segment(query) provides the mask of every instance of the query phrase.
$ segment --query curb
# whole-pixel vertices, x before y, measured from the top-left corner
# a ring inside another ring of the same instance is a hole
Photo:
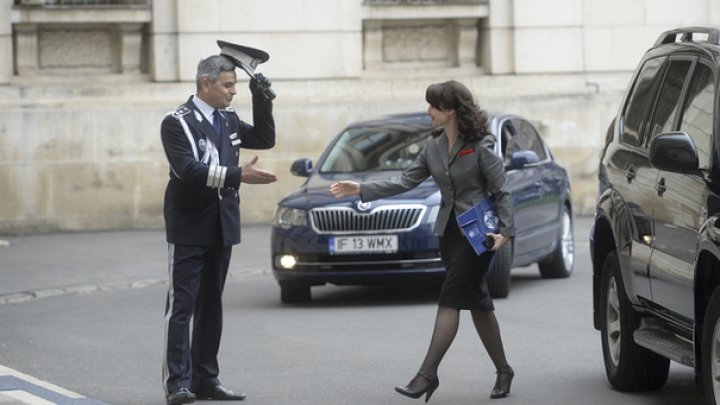
[[[73,295],[89,294],[98,292],[140,289],[151,287],[168,285],[168,278],[157,278],[128,282],[120,282],[100,284],[75,285],[64,287],[59,287],[49,288],[6,294],[0,294],[0,305],[7,304],[17,304],[40,299]],[[266,269],[257,269],[253,270],[238,272],[228,272],[227,281],[242,281],[253,278],[270,274],[271,272]]]

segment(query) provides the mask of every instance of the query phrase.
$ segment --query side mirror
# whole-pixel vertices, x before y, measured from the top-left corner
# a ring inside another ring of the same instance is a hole
[[[685,173],[697,170],[699,165],[697,151],[693,141],[687,133],[680,132],[659,133],[651,142],[649,156],[650,164],[657,169],[672,172]]]
[[[311,159],[305,158],[300,158],[302,159],[295,160],[292,164],[290,170],[291,174],[301,177],[309,177],[312,172],[313,167]]]
[[[512,153],[510,157],[509,163],[507,166],[507,170],[512,170],[519,169],[531,164],[538,163],[539,159],[538,155],[534,151],[528,150],[523,150],[521,151],[517,151]]]

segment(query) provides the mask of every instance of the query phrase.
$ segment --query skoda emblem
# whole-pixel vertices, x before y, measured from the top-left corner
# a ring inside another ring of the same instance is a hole
[[[366,211],[370,209],[371,208],[371,204],[370,202],[366,202],[358,201],[357,205],[357,209],[360,211]]]

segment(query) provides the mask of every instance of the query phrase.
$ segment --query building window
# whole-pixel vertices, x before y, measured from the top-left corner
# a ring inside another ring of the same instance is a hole
[[[152,0],[15,0],[15,5],[36,6],[149,6]]]
[[[107,74],[137,75],[148,71],[148,28],[152,21],[151,0],[15,0],[12,28],[14,55],[14,74],[20,76],[47,75]]]

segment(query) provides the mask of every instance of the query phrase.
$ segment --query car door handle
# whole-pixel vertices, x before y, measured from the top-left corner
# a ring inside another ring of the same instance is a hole
[[[636,176],[636,171],[634,165],[630,165],[625,169],[624,173],[628,183],[631,183],[632,181]]]
[[[658,195],[658,196],[662,197],[667,188],[665,184],[665,179],[663,178],[656,184],[656,188]]]

